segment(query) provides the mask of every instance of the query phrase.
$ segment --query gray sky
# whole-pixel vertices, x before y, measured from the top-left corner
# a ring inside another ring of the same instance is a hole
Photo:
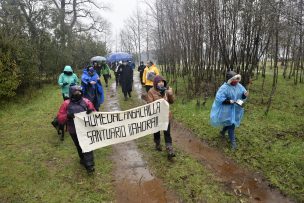
[[[137,8],[137,3],[141,8],[145,7],[144,3],[141,2],[143,1],[137,0],[102,0],[102,2],[109,6],[110,10],[103,11],[103,12],[102,16],[106,19],[111,23],[112,35],[113,44],[112,45],[112,51],[115,51],[116,42],[115,44],[116,37],[116,33],[119,37],[119,33],[122,28],[124,24],[124,21],[135,12]]]

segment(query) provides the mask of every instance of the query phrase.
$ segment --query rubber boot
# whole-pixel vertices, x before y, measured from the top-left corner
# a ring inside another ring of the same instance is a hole
[[[166,148],[168,155],[168,159],[171,160],[172,160],[172,158],[176,156],[171,143],[170,144],[166,144]]]
[[[221,130],[219,133],[219,134],[223,140],[225,137],[225,131]]]
[[[155,149],[158,151],[162,151],[162,147],[160,143],[156,143],[155,145]]]
[[[237,150],[237,145],[235,140],[231,142],[231,150],[233,151]]]

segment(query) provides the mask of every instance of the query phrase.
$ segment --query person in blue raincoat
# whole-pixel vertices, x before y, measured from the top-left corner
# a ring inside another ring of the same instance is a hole
[[[63,73],[61,73],[58,79],[58,85],[61,87],[63,99],[65,100],[69,99],[69,89],[70,85],[74,85],[78,83],[78,79],[77,75],[73,72],[72,67],[68,65],[67,64],[64,68]]]
[[[233,71],[228,71],[226,75],[226,82],[219,89],[216,94],[215,100],[213,103],[210,116],[211,121],[211,125],[215,127],[223,127],[219,134],[224,138],[226,131],[228,131],[229,138],[230,140],[231,146],[233,150],[237,148],[235,137],[235,132],[234,134],[235,127],[239,127],[243,116],[244,110],[242,106],[243,102],[245,101],[249,94],[249,92],[239,83],[241,80],[241,76]]]
[[[100,81],[100,79],[94,68],[95,67],[88,67],[83,70],[81,85],[82,84],[83,93],[84,97],[90,100],[93,104],[96,111],[98,111],[100,106],[104,101],[104,94],[103,87]]]

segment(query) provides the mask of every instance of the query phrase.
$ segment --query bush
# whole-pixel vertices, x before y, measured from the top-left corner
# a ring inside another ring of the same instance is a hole
[[[10,97],[15,96],[16,92],[17,89],[21,82],[21,81],[19,77],[19,72],[18,67],[12,55],[12,50],[9,46],[8,44],[4,44],[4,42],[0,39],[0,68],[0,98],[5,97]]]

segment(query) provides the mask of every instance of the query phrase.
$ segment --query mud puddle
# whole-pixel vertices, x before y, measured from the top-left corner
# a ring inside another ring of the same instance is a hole
[[[115,165],[114,174],[114,182],[116,190],[116,202],[121,202],[125,203],[130,202],[134,203],[141,202],[178,202],[172,193],[169,192],[164,188],[161,180],[153,176],[147,167],[146,162],[142,158],[134,141],[113,145],[113,152],[112,159]],[[120,111],[118,96],[116,95],[116,91],[121,91],[121,88],[116,89],[116,85],[114,82],[107,93],[107,101],[105,105],[106,111]]]
[[[251,172],[238,165],[233,161],[222,154],[222,153],[215,149],[210,147],[205,143],[195,136],[193,132],[192,132],[176,121],[173,120],[171,129],[173,142],[175,146],[189,154],[191,156],[200,161],[208,168],[215,173],[216,179],[221,182],[222,182],[229,188],[238,196],[243,197],[247,197],[250,202],[277,203],[287,203],[292,201],[282,195],[279,191],[272,189],[260,174]],[[141,85],[138,79],[134,83],[135,90],[138,94],[141,100],[141,93],[146,94]],[[178,161],[178,156],[175,160]]]

